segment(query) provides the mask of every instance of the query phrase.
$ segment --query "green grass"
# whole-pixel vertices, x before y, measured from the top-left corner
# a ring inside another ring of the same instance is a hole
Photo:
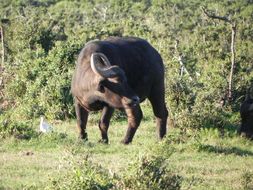
[[[49,185],[55,179],[60,179],[73,169],[73,162],[77,163],[83,160],[85,156],[89,155],[89,159],[93,163],[107,169],[111,175],[115,174],[121,176],[129,172],[128,167],[139,158],[144,155],[159,155],[167,157],[166,166],[177,174],[182,177],[181,189],[251,189],[253,185],[253,143],[245,139],[236,136],[232,131],[220,137],[218,130],[212,129],[203,129],[198,132],[189,130],[183,132],[177,129],[170,129],[168,137],[162,142],[157,142],[155,134],[155,122],[149,120],[144,120],[141,125],[136,134],[133,143],[126,146],[119,142],[124,136],[127,124],[125,121],[119,122],[113,122],[109,130],[109,134],[110,144],[106,145],[98,143],[100,136],[98,127],[92,122],[87,129],[89,137],[89,142],[83,142],[77,139],[77,134],[75,121],[54,124],[55,132],[47,135],[42,134],[35,138],[28,140],[15,139],[15,138],[4,139],[0,141],[0,189],[43,189]]]

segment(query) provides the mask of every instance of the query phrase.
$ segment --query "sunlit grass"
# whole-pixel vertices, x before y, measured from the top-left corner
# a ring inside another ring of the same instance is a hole
[[[178,129],[171,129],[167,138],[163,143],[159,142],[156,138],[155,121],[143,121],[135,136],[132,144],[126,146],[120,143],[126,132],[127,124],[124,120],[117,122],[113,121],[109,130],[109,137],[110,141],[108,145],[97,143],[100,138],[100,133],[95,120],[89,122],[87,129],[89,140],[85,142],[77,139],[77,133],[75,121],[72,121],[54,124],[54,132],[51,134],[42,134],[29,140],[22,140],[13,138],[5,139],[0,142],[0,189],[19,189],[31,187],[38,189],[42,189],[52,182],[53,178],[60,178],[66,174],[71,168],[71,162],[80,162],[87,154],[93,163],[101,166],[111,172],[120,176],[127,171],[130,164],[140,157],[147,154],[165,155],[169,155],[167,161],[168,167],[174,171],[183,178],[182,183],[182,189],[241,189],[246,185],[252,182],[250,180],[253,175],[253,142],[242,138],[230,133],[221,138],[217,129],[205,129],[199,131],[189,130],[183,132]],[[165,154],[168,150],[169,154]]]

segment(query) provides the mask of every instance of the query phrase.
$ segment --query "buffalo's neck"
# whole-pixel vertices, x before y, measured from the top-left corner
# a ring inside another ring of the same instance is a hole
[[[87,94],[82,96],[76,97],[79,102],[82,106],[83,107],[88,111],[96,111],[100,110],[105,106],[108,104],[103,100],[104,99],[99,96],[95,95],[90,95],[92,94],[88,93]]]

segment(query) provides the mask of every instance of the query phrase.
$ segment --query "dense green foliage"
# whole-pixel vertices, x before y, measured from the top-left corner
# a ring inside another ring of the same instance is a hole
[[[1,113],[11,111],[14,119],[28,120],[36,118],[40,115],[45,115],[51,119],[60,119],[69,118],[74,115],[72,98],[69,92],[71,77],[78,53],[87,41],[94,39],[103,39],[109,36],[137,36],[148,40],[162,55],[166,69],[166,91],[167,103],[171,112],[170,117],[178,127],[208,127],[212,126],[221,127],[239,124],[238,109],[253,76],[252,67],[252,51],[253,46],[252,37],[253,33],[252,24],[253,3],[249,0],[231,1],[202,1],[198,0],[186,1],[179,0],[163,1],[158,0],[120,1],[113,0],[107,1],[80,1],[44,0],[8,0],[0,3],[0,11],[1,25],[4,30],[4,39],[5,59],[1,67],[5,70],[1,73],[4,83],[1,90]],[[202,7],[212,10],[215,14],[228,17],[237,23],[236,50],[236,58],[235,73],[233,79],[233,93],[232,102],[225,101],[225,106],[220,106],[220,102],[226,98],[230,68],[230,53],[231,32],[230,25],[222,21],[210,19],[203,14]],[[179,52],[189,73],[182,76],[180,74],[180,65],[177,58]],[[174,45],[178,39],[178,47],[176,52]]]

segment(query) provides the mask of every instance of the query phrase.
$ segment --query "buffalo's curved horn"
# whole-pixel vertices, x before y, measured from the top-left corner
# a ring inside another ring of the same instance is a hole
[[[102,53],[93,53],[91,56],[90,62],[93,72],[105,78],[110,78],[115,77],[124,73],[124,71],[119,67],[115,65],[113,67],[110,63],[110,62],[106,56]]]

